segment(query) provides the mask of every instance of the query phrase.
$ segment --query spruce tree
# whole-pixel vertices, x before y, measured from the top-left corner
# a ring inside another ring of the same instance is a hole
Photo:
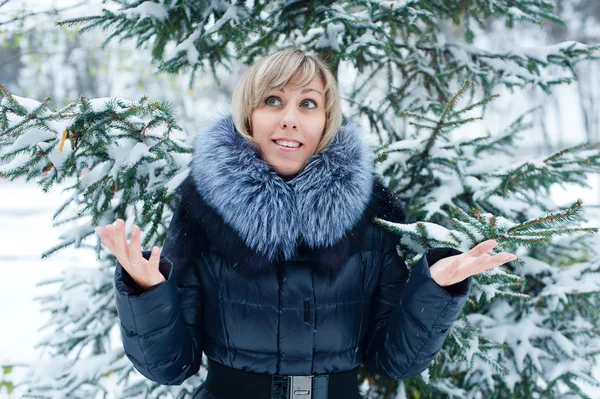
[[[600,149],[583,144],[521,162],[510,162],[520,137],[531,125],[526,121],[532,112],[526,112],[511,124],[493,135],[456,139],[451,134],[455,128],[479,119],[467,116],[470,111],[490,101],[493,97],[459,108],[456,101],[468,90],[468,82],[438,115],[426,116],[405,111],[401,116],[412,119],[413,133],[410,138],[384,146],[378,150],[378,169],[407,206],[411,223],[406,225],[377,221],[383,226],[401,236],[398,251],[412,266],[428,247],[449,246],[465,251],[488,239],[495,239],[499,245],[493,252],[507,251],[518,254],[518,260],[474,277],[474,284],[462,316],[453,327],[441,353],[422,377],[403,382],[402,393],[409,397],[561,398],[566,397],[588,398],[580,384],[596,387],[600,385],[590,374],[600,347],[597,305],[600,294],[600,253],[593,245],[598,228],[581,226],[587,220],[581,199],[574,199],[570,207],[560,208],[548,198],[549,189],[566,181],[586,186],[586,175],[600,172]],[[393,397],[385,394],[396,389],[392,383],[381,397]]]
[[[550,92],[552,86],[576,79],[572,67],[580,61],[594,59],[598,48],[575,42],[504,52],[490,52],[471,45],[478,30],[490,19],[504,19],[509,27],[517,20],[538,23],[559,20],[553,15],[551,1],[453,1],[412,1],[401,2],[366,1],[226,2],[136,1],[122,4],[121,10],[61,21],[61,25],[109,31],[106,41],[136,39],[139,48],[150,44],[154,62],[165,73],[189,72],[191,86],[198,75],[208,70],[217,78],[216,68],[250,63],[280,47],[295,45],[322,57],[338,75],[342,61],[359,73],[356,79],[339,83],[346,92],[347,118],[364,119],[381,144],[375,149],[379,172],[408,208],[409,222],[405,226],[376,221],[399,235],[398,250],[410,266],[428,247],[449,246],[465,251],[487,238],[497,239],[500,249],[519,254],[517,262],[476,277],[467,307],[432,366],[420,376],[397,383],[361,371],[363,392],[370,398],[419,397],[586,397],[578,384],[600,385],[590,374],[600,344],[597,313],[600,255],[588,239],[597,229],[583,226],[585,209],[577,198],[570,207],[561,210],[547,198],[550,186],[567,182],[585,184],[586,175],[600,172],[600,151],[581,145],[525,162],[511,163],[511,154],[519,135],[529,127],[526,114],[497,134],[458,140],[452,137],[453,129],[482,118],[473,112],[483,112],[497,86],[539,87]],[[41,102],[19,97],[0,88],[0,176],[36,181],[45,191],[56,184],[67,184],[73,196],[54,213],[55,224],[68,226],[59,245],[46,251],[44,257],[69,245],[84,248],[95,245],[99,268],[69,268],[58,279],[41,283],[58,285],[56,294],[39,298],[53,316],[48,325],[51,333],[40,345],[53,355],[52,360],[35,363],[22,384],[41,397],[98,397],[118,393],[118,397],[185,397],[203,380],[205,369],[178,387],[159,386],[139,376],[121,349],[112,289],[115,259],[102,248],[92,229],[120,218],[142,226],[143,248],[161,244],[176,201],[174,190],[186,176],[191,148],[173,135],[180,129],[168,104],[139,100],[82,98],[58,109],[47,99]],[[446,23],[464,29],[462,42],[448,40]],[[69,302],[75,295],[89,298],[85,307]],[[409,129],[398,129],[399,120],[410,119]],[[459,82],[469,79],[473,82],[461,88]],[[473,86],[481,89],[482,95],[478,98]],[[470,102],[458,106],[467,94]]]

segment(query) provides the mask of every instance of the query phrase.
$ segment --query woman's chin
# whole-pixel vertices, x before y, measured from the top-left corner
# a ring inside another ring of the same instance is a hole
[[[273,170],[280,176],[285,179],[289,179],[297,175],[300,170],[300,168],[293,167],[289,166],[272,166]]]

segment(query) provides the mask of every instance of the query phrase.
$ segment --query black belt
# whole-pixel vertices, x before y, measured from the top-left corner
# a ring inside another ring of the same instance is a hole
[[[205,384],[207,390],[211,393],[229,399],[247,398],[260,399],[353,399],[358,398],[358,367],[352,370],[335,374],[308,376],[292,376],[251,373],[228,367],[208,358],[208,372]]]

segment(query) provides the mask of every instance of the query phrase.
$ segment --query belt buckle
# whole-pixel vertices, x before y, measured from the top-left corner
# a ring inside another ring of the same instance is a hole
[[[290,399],[312,399],[312,382],[313,376],[290,376]]]

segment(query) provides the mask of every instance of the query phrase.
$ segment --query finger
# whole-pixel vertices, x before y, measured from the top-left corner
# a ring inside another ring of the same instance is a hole
[[[494,239],[490,239],[480,243],[473,248],[464,254],[464,257],[476,257],[480,256],[485,253],[489,252],[492,249],[497,245],[497,243]]]
[[[484,272],[485,268],[489,263],[492,257],[493,256],[486,252],[472,259],[472,261],[465,264],[465,270],[462,271],[468,276],[470,276]]]
[[[501,252],[503,253],[496,254],[492,256],[488,254],[486,259],[484,260],[483,256],[478,258],[477,265],[477,270],[474,270],[474,274],[478,274],[483,272],[494,268],[506,263],[506,259],[512,259],[514,255],[510,258],[507,258],[507,256],[512,255],[505,252]]]
[[[110,229],[109,226],[103,228],[101,236],[102,241],[107,248],[114,254],[115,250],[114,245],[114,226],[110,225]]]
[[[94,230],[97,236],[104,242],[104,237],[106,233],[105,228],[105,227],[100,226],[96,226]]]
[[[151,251],[151,253],[148,262],[149,262],[149,266],[151,270],[158,270],[159,266],[161,250],[158,246],[154,246]]]
[[[117,219],[115,228],[114,245],[117,252],[116,255],[120,260],[124,260],[128,258],[127,244],[125,234],[125,222],[121,219]]]
[[[488,270],[502,265],[506,263],[516,259],[516,255],[506,252],[502,252],[493,256],[487,263],[484,270]]]
[[[470,276],[475,272],[476,267],[478,259],[473,257],[467,258],[460,258],[456,257],[445,269],[443,274],[444,276],[443,280],[449,285],[453,284],[456,282],[461,281]]]
[[[113,250],[115,249],[115,239],[116,233],[115,226],[111,224],[106,226],[105,231],[105,238],[107,242],[109,242]]]
[[[128,258],[132,264],[139,264],[142,262],[143,258],[141,250],[140,237],[141,232],[139,227],[134,224],[131,230],[130,240],[130,244],[128,250]]]
[[[107,237],[108,232],[105,226],[98,226],[94,228],[96,233],[100,238],[104,237]]]

